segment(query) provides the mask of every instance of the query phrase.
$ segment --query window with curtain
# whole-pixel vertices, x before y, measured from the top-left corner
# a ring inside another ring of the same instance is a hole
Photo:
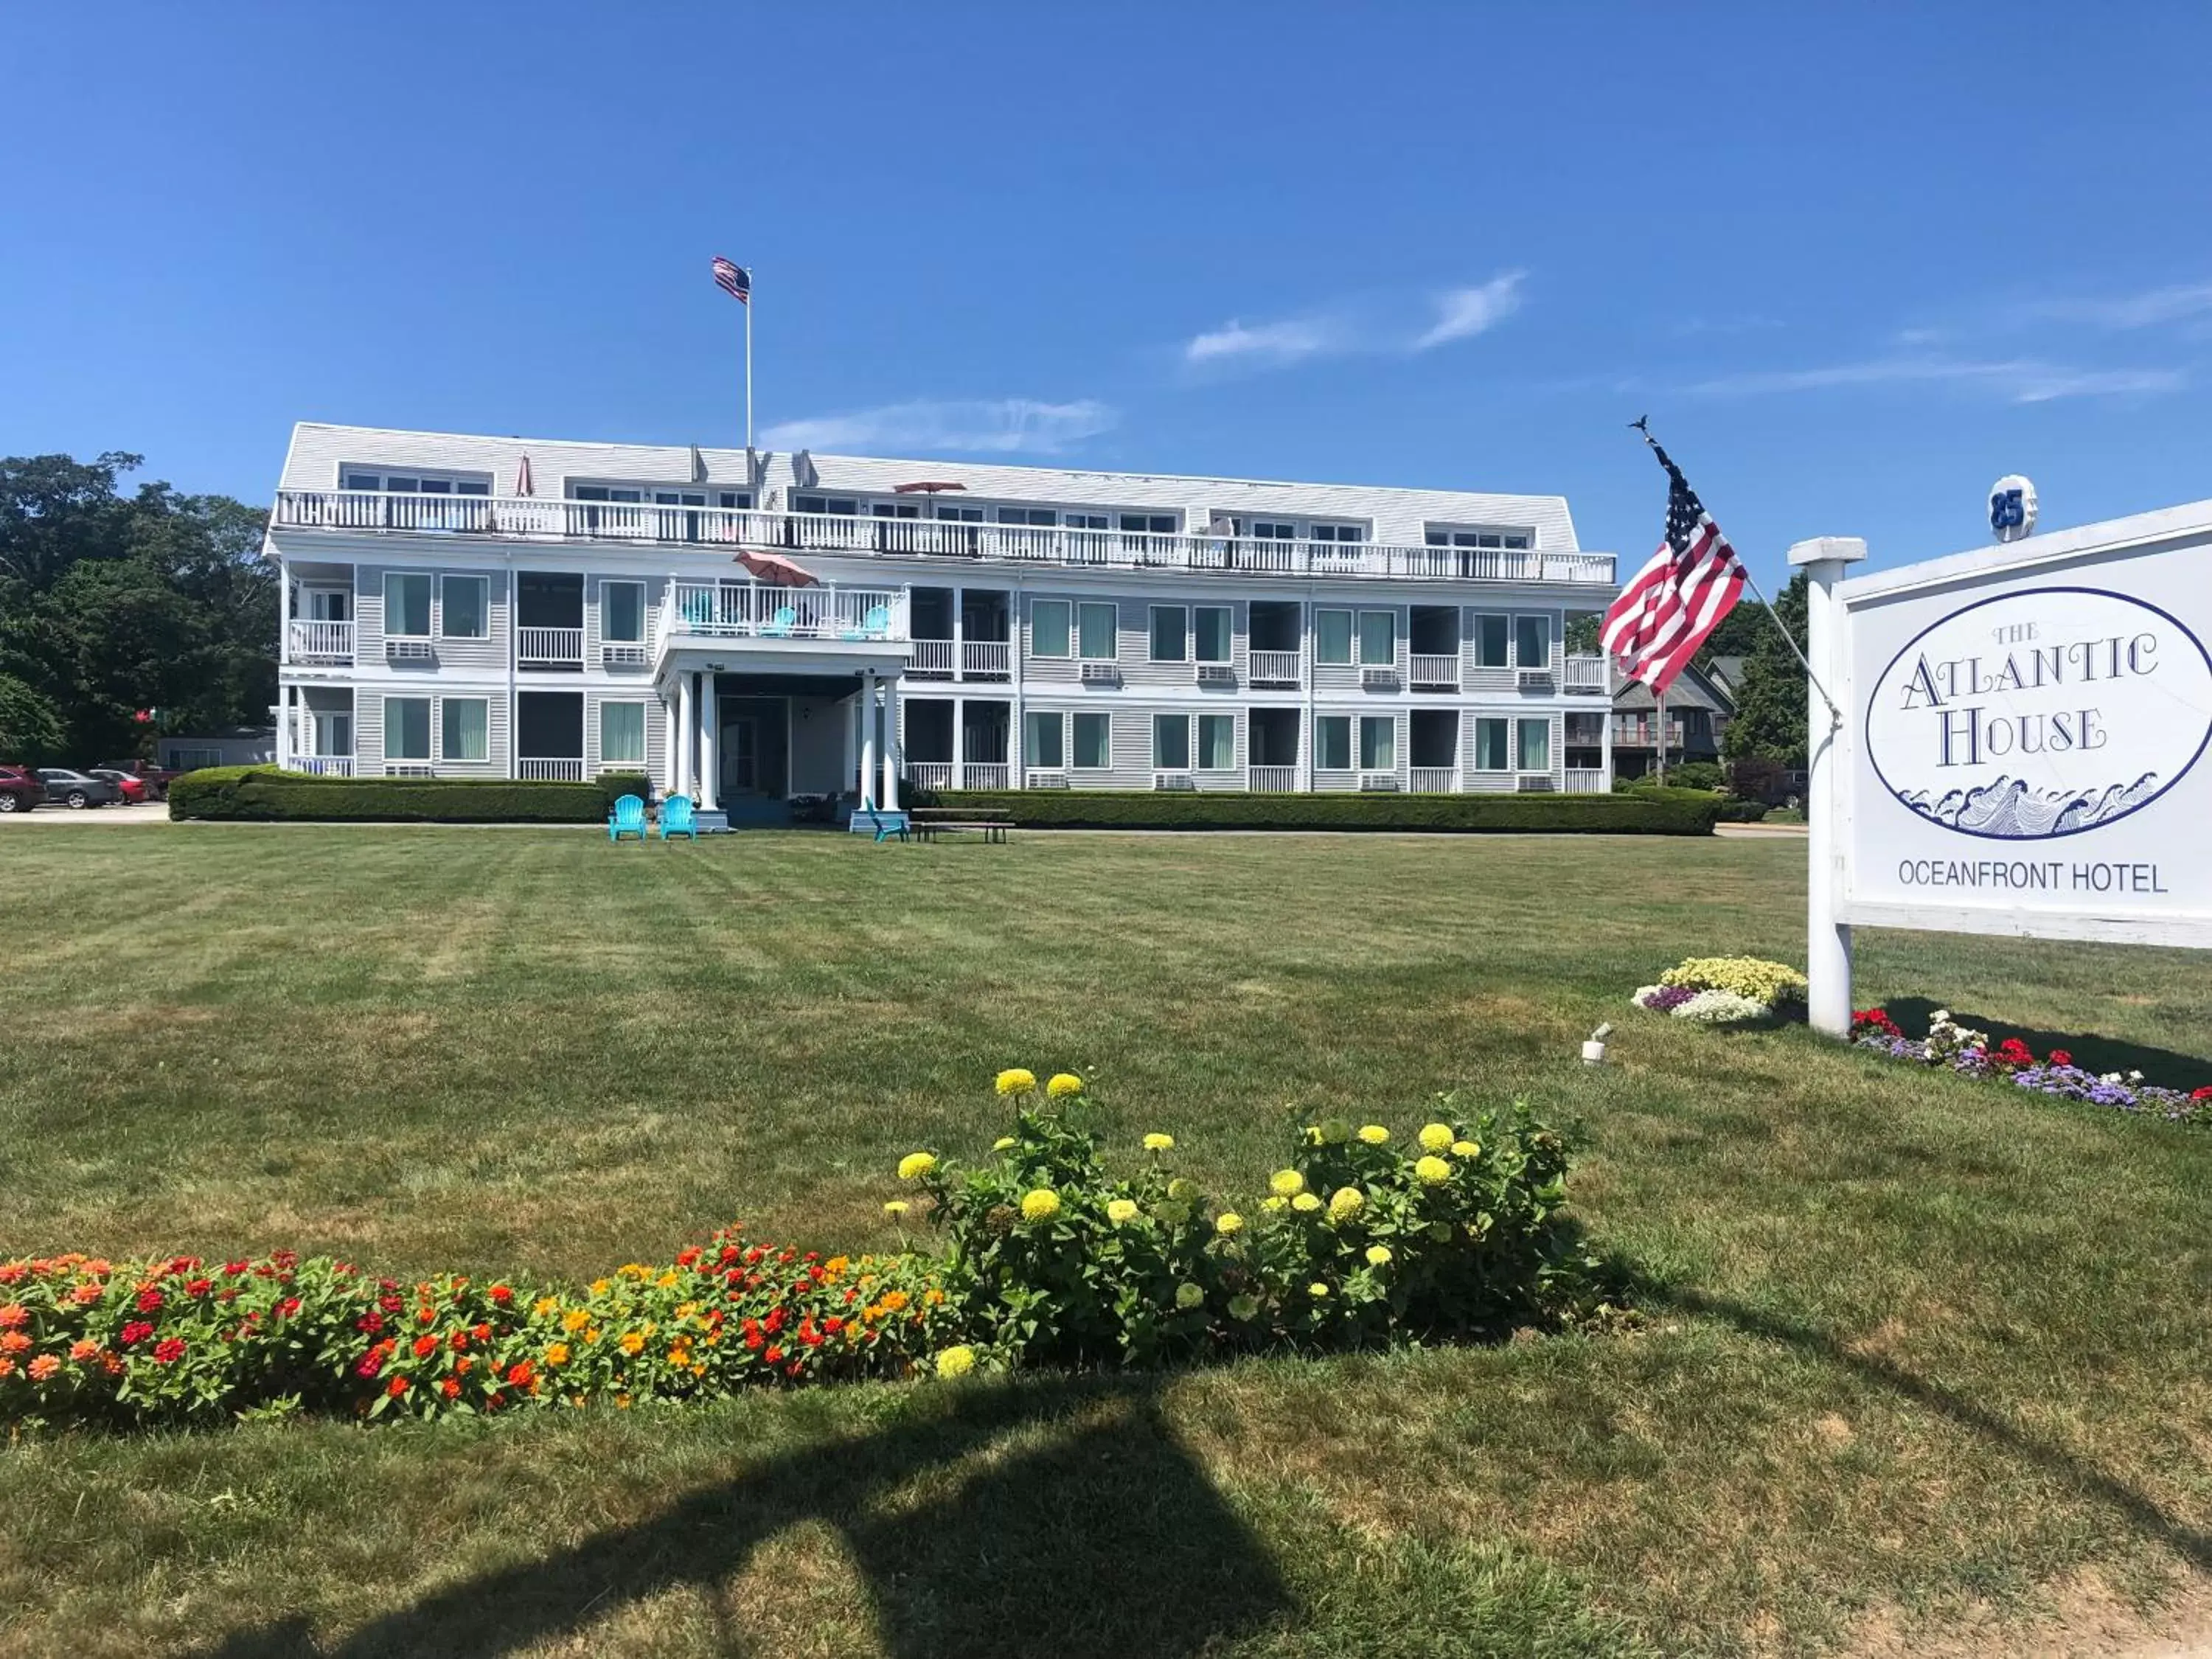
[[[1511,667],[1511,619],[1504,615],[1481,614],[1476,617],[1477,663],[1480,666],[1497,668]]]
[[[483,762],[489,758],[488,725],[488,702],[485,698],[441,698],[441,758],[447,761]]]
[[[1187,659],[1187,612],[1183,607],[1155,605],[1151,608],[1151,659],[1157,662],[1181,662]]]
[[[1550,724],[1547,719],[1524,719],[1518,721],[1518,769],[1523,772],[1547,773],[1551,769],[1549,738]]]
[[[440,628],[444,637],[458,639],[483,639],[489,637],[488,580],[482,576],[447,575],[441,579],[441,616]]]
[[[1066,600],[1038,599],[1032,602],[1030,651],[1032,657],[1065,659],[1070,654],[1071,607]]]
[[[1316,609],[1314,614],[1316,662],[1322,665],[1349,665],[1352,659],[1352,646],[1353,626],[1352,612],[1344,610]]]
[[[389,573],[386,574],[384,584],[384,630],[387,635],[427,638],[431,635],[431,576],[427,573]]]
[[[609,581],[601,583],[602,636],[606,641],[636,643],[644,641],[645,586],[643,583],[629,581]]]
[[[1194,660],[1210,663],[1228,663],[1231,658],[1231,613],[1229,607],[1200,606],[1194,611]]]
[[[1212,714],[1198,716],[1198,767],[1202,769],[1227,771],[1235,769],[1235,716],[1225,714]]]
[[[643,766],[647,761],[647,705],[639,702],[605,702],[599,704],[600,763],[603,767],[623,765]]]
[[[1079,653],[1085,660],[1113,661],[1116,657],[1117,606],[1111,603],[1084,603],[1078,606]]]
[[[1112,765],[1110,714],[1100,713],[1077,713],[1073,717],[1073,766],[1079,769],[1104,770]]]
[[[1503,772],[1513,769],[1509,738],[1510,721],[1502,718],[1479,718],[1475,723],[1475,769],[1481,771]]]
[[[426,762],[431,759],[430,724],[430,701],[427,698],[386,697],[384,702],[384,751],[386,760]]]
[[[1516,666],[1528,669],[1548,669],[1550,665],[1550,617],[1540,615],[1522,615],[1515,617]]]
[[[1064,769],[1064,717],[1059,711],[1028,713],[1025,739],[1026,763],[1029,767],[1048,770]]]
[[[1361,665],[1391,666],[1396,662],[1395,612],[1382,611],[1370,611],[1358,613]]]
[[[1315,720],[1314,750],[1315,765],[1317,770],[1343,771],[1351,769],[1351,718],[1347,716],[1321,716]]]
[[[1389,716],[1368,716],[1360,720],[1360,769],[1368,771],[1391,771],[1395,769],[1395,719]]]
[[[1190,718],[1179,714],[1159,714],[1153,718],[1153,765],[1158,770],[1188,770],[1190,764]]]

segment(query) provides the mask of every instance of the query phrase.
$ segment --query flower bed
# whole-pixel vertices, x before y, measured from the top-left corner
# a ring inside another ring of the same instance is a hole
[[[2154,1115],[2172,1121],[2212,1126],[2212,1085],[2188,1091],[2148,1083],[2140,1072],[2095,1073],[2075,1065],[2069,1051],[2055,1048],[2040,1059],[2019,1038],[2006,1038],[1992,1046],[1987,1033],[1959,1025],[1947,1009],[1935,1012],[1926,1039],[1907,1039],[1882,1007],[1854,1012],[1850,1033],[1853,1042],[1892,1059],[1948,1068],[1966,1077],[2005,1080],[2021,1089],[2132,1113]]]
[[[1631,1000],[1640,1008],[1701,1024],[1721,1025],[1753,1025],[1803,1017],[1807,981],[1804,975],[1784,964],[1749,957],[1689,958],[1662,974],[1657,984],[1638,988]]]
[[[407,1284],[292,1253],[212,1264],[188,1255],[125,1265],[77,1255],[0,1263],[0,1421],[185,1422],[309,1410],[374,1418],[499,1413],[545,1406],[719,1397],[744,1388],[1036,1364],[1152,1363],[1259,1348],[1335,1348],[1611,1317],[1596,1267],[1563,1216],[1565,1144],[1522,1108],[1461,1114],[1449,1099],[1404,1152],[1383,1126],[1310,1125],[1256,1206],[1216,1203],[1171,1169],[1172,1137],[1150,1134],[1133,1174],[1109,1175],[1075,1078],[1012,1071],[999,1084],[1018,1107],[1015,1130],[973,1170],[917,1152],[901,1164],[947,1238],[944,1251],[831,1256],[748,1241],[735,1226],[658,1266],[633,1263],[580,1289],[447,1275]],[[885,1208],[903,1220],[914,1206],[895,1199]]]

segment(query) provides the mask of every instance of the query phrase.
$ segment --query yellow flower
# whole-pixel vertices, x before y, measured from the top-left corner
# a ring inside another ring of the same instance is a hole
[[[1139,1206],[1133,1200],[1127,1199],[1115,1199],[1108,1204],[1106,1212],[1109,1220],[1116,1224],[1124,1224],[1136,1218],[1139,1212]]]
[[[1478,1157],[1481,1149],[1479,1142],[1463,1139],[1454,1142],[1450,1149],[1453,1155],[1464,1158]]]
[[[626,1354],[634,1356],[641,1352],[645,1344],[644,1335],[636,1331],[630,1331],[623,1334],[619,1340],[619,1346]]]
[[[1291,1208],[1303,1212],[1310,1212],[1322,1207],[1322,1200],[1314,1194],[1309,1192],[1297,1194],[1291,1200]]]
[[[572,1333],[580,1330],[589,1322],[589,1315],[586,1310],[580,1309],[571,1309],[562,1315],[561,1323],[563,1329]]]
[[[1173,1150],[1176,1143],[1172,1135],[1161,1133],[1149,1133],[1143,1137],[1143,1146],[1146,1150],[1155,1152],[1162,1152]]]
[[[544,1360],[547,1364],[556,1366],[567,1363],[570,1356],[570,1350],[567,1343],[555,1342],[548,1346],[544,1352]]]
[[[1295,1169],[1285,1169],[1273,1173],[1270,1178],[1270,1187],[1273,1194],[1286,1199],[1304,1191],[1306,1184],[1304,1176]]]
[[[936,1356],[935,1367],[938,1376],[942,1379],[950,1380],[968,1375],[975,1369],[975,1355],[972,1347],[964,1344],[945,1348]]]
[[[632,1395],[627,1392],[618,1392],[615,1396],[615,1403],[618,1409],[629,1409],[633,1404]]]
[[[679,1281],[679,1276],[672,1271],[661,1275],[655,1282],[658,1288],[673,1288]]]
[[[1079,1075],[1069,1073],[1060,1073],[1054,1075],[1048,1081],[1047,1091],[1048,1094],[1055,1098],[1080,1093],[1085,1086],[1083,1080]]]
[[[1388,1264],[1392,1259],[1392,1253],[1386,1246],[1376,1244],[1370,1247],[1365,1253],[1365,1258],[1371,1266],[1380,1267]]]
[[[1364,1205],[1364,1194],[1358,1188],[1346,1187],[1337,1190],[1329,1200],[1328,1212],[1332,1219],[1340,1223],[1356,1216]]]
[[[1442,1184],[1449,1180],[1451,1174],[1450,1167],[1445,1160],[1434,1155],[1427,1155],[1418,1159],[1414,1165],[1414,1173],[1424,1184],[1433,1186]]]
[[[695,1301],[688,1301],[678,1305],[676,1314],[679,1319],[687,1319],[696,1314],[699,1304]]]
[[[1328,1297],[1330,1289],[1324,1282],[1316,1281],[1309,1285],[1309,1295],[1316,1299]]]
[[[605,1277],[592,1282],[589,1287],[590,1292],[594,1295],[604,1296],[611,1289],[611,1281]]]
[[[544,1318],[557,1310],[559,1304],[557,1297],[545,1297],[538,1299],[533,1304],[532,1310],[534,1316]]]
[[[909,1154],[902,1159],[897,1168],[898,1177],[902,1180],[915,1180],[934,1170],[937,1166],[937,1161],[932,1153],[925,1152],[917,1152]]]
[[[895,1218],[903,1217],[908,1212],[909,1206],[905,1200],[888,1200],[883,1205],[884,1212],[888,1216]]]
[[[1014,1147],[1017,1143],[1015,1138],[1011,1136],[1002,1136],[994,1142],[992,1149],[994,1152],[1001,1152]]]
[[[1455,1136],[1449,1126],[1439,1122],[1431,1122],[1419,1130],[1419,1138],[1420,1145],[1430,1152],[1442,1152],[1451,1146]]]
[[[996,1091],[1003,1097],[1033,1092],[1036,1087],[1036,1080],[1033,1073],[1024,1068],[1009,1068],[1000,1073],[995,1080]]]
[[[1243,1217],[1232,1212],[1225,1212],[1218,1216],[1215,1225],[1217,1232],[1223,1236],[1232,1236],[1243,1227]]]
[[[583,1331],[581,1339],[587,1346],[596,1345],[600,1340],[603,1334],[599,1327],[589,1326]]]
[[[1205,1295],[1203,1288],[1194,1282],[1184,1281],[1178,1285],[1176,1294],[1176,1302],[1178,1308],[1186,1310],[1195,1309],[1204,1302]]]
[[[1048,1187],[1033,1189],[1024,1194],[1021,1205],[1022,1214],[1025,1219],[1035,1221],[1048,1220],[1060,1211],[1061,1201],[1056,1191]]]
[[[1286,1206],[1287,1200],[1279,1195],[1271,1195],[1261,1200],[1261,1207],[1267,1212],[1273,1213],[1283,1210]]]
[[[1362,1127],[1358,1132],[1359,1139],[1367,1145],[1380,1146],[1387,1143],[1390,1137],[1389,1129],[1382,1125],[1370,1124]]]

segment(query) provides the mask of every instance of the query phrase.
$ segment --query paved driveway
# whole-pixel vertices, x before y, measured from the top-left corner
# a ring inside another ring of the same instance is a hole
[[[167,803],[150,802],[138,805],[119,805],[72,811],[65,806],[42,805],[27,813],[17,812],[0,816],[0,826],[58,824],[88,825],[141,824],[168,822]]]

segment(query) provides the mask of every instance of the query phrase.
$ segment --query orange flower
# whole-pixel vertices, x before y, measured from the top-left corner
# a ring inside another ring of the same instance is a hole
[[[881,1299],[881,1304],[885,1310],[891,1312],[901,1311],[908,1305],[908,1297],[903,1291],[894,1290],[885,1293]]]
[[[0,1335],[0,1354],[12,1354],[29,1349],[33,1345],[33,1338],[20,1330],[10,1329]]]
[[[544,1360],[547,1364],[556,1366],[567,1363],[570,1356],[569,1346],[565,1343],[556,1342],[549,1346],[544,1352]]]
[[[461,1385],[456,1378],[447,1376],[440,1385],[441,1392],[444,1398],[449,1401],[458,1397],[461,1390]]]
[[[0,1379],[13,1376],[16,1369],[16,1363],[11,1358],[0,1355]]]
[[[387,1393],[390,1397],[397,1399],[404,1395],[407,1391],[409,1385],[408,1379],[403,1376],[393,1376],[387,1386]]]
[[[416,1338],[412,1345],[413,1352],[417,1358],[427,1358],[437,1350],[439,1344],[436,1337],[426,1334]]]
[[[27,1309],[21,1303],[10,1303],[0,1307],[0,1329],[15,1330],[27,1324],[30,1316]]]
[[[41,1354],[28,1363],[28,1374],[34,1382],[44,1382],[54,1376],[61,1369],[62,1360],[52,1354]]]
[[[71,1297],[74,1302],[80,1305],[88,1305],[100,1300],[104,1291],[104,1287],[96,1283],[86,1282],[78,1285],[72,1289]]]
[[[96,1340],[89,1338],[79,1340],[71,1345],[69,1357],[75,1362],[82,1364],[90,1362],[99,1358],[101,1352],[101,1345]]]
[[[532,1366],[527,1359],[515,1362],[509,1369],[507,1375],[508,1382],[517,1387],[528,1386],[535,1373]]]

